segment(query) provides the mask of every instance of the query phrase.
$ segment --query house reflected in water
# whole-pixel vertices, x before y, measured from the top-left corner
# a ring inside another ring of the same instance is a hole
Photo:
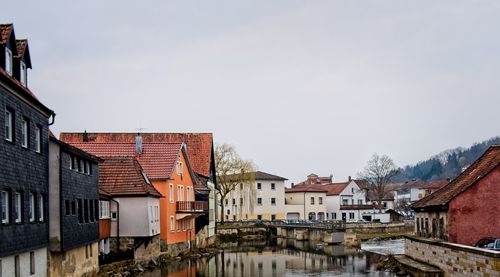
[[[291,275],[302,276],[315,275],[319,273],[330,275],[347,276],[393,276],[389,273],[376,271],[376,266],[383,256],[365,251],[345,247],[341,245],[325,245],[300,241],[279,239],[270,245],[266,241],[258,242],[224,244],[222,251],[213,257],[194,260],[186,260],[179,262],[174,262],[154,272],[148,272],[142,276],[149,277],[196,276],[221,276],[232,277],[255,276],[282,276]]]

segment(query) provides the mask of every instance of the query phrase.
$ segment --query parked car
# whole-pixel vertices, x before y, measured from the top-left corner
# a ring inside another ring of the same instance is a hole
[[[481,239],[476,243],[474,244],[474,248],[475,247],[500,251],[500,238],[487,237]]]

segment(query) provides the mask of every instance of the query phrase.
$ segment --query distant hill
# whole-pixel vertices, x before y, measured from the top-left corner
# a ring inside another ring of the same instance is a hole
[[[415,165],[408,165],[401,169],[401,173],[393,180],[398,182],[415,179],[421,179],[425,181],[429,181],[448,178],[452,179],[459,175],[462,171],[483,154],[488,147],[495,144],[500,144],[500,135],[499,137],[495,137],[482,142],[473,144],[471,147],[467,148],[459,147],[454,149],[446,150],[424,161],[419,162]]]

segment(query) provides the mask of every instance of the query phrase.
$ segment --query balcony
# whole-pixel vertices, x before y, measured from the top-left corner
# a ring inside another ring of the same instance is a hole
[[[176,204],[176,212],[179,213],[204,213],[208,212],[208,202],[204,201],[177,201]]]
[[[370,204],[349,204],[347,205],[343,204],[345,205],[340,205],[340,210],[364,210],[375,209],[376,207],[376,205]]]

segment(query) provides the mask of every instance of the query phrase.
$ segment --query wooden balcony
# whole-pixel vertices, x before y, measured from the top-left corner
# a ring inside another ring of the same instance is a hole
[[[176,204],[176,212],[179,213],[204,213],[208,212],[208,202],[202,201],[177,201]]]

